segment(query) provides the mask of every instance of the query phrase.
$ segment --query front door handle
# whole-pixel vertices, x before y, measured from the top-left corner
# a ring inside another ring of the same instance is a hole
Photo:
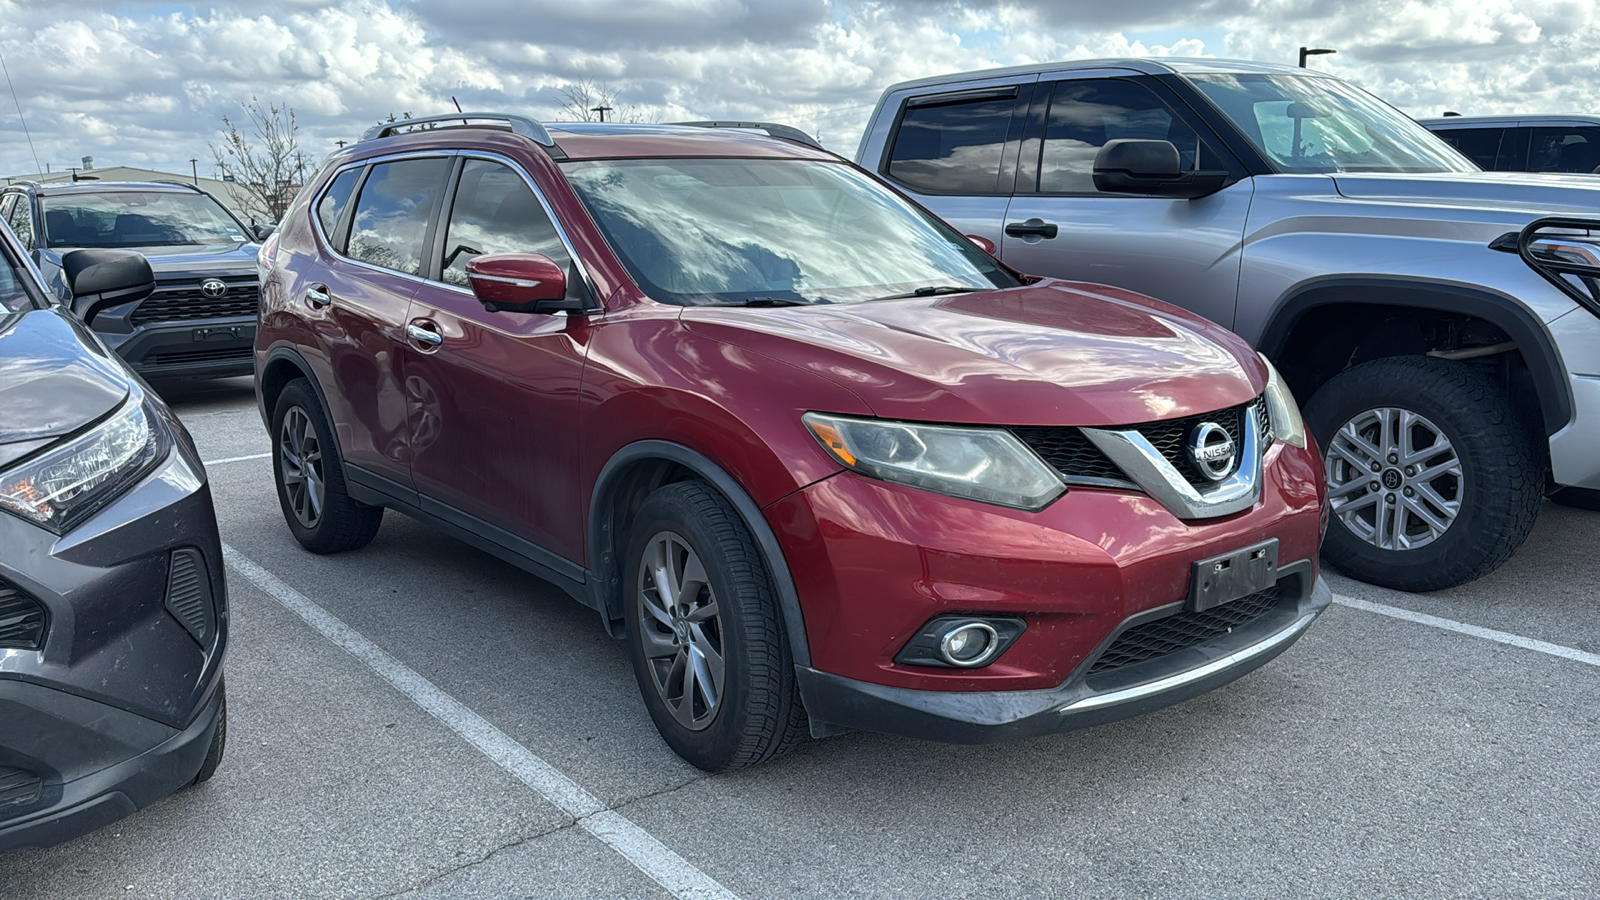
[[[425,349],[433,349],[442,344],[443,338],[432,323],[426,320],[421,320],[407,325],[406,330],[407,336]]]
[[[325,285],[315,284],[307,287],[305,294],[306,301],[313,309],[326,309],[332,302],[332,297]]]
[[[1059,230],[1057,225],[1053,223],[1047,223],[1037,218],[1030,218],[1024,222],[1007,224],[1004,230],[1006,235],[1014,237],[1038,237],[1048,239],[1056,238]]]

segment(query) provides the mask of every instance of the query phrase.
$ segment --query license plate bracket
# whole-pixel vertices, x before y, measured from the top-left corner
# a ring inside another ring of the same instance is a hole
[[[1191,589],[1186,608],[1192,611],[1203,611],[1269,588],[1276,583],[1278,575],[1279,541],[1274,538],[1232,552],[1194,562],[1191,568]]]
[[[230,340],[253,339],[254,335],[254,325],[228,325],[222,326],[197,327],[191,329],[191,340],[198,342],[217,339]]]

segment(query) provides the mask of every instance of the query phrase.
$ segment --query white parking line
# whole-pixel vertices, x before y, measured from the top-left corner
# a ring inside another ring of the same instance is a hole
[[[574,819],[579,826],[617,852],[677,898],[738,900],[734,894],[630,820],[606,806],[584,788],[308,598],[226,544],[222,544],[225,560],[241,575],[376,673],[502,768]]]
[[[1554,656],[1600,668],[1600,655],[1564,646],[1413,611],[1341,595],[1334,595],[1335,604],[1408,621]]]
[[[267,458],[271,456],[270,452],[256,454],[232,457],[203,461],[203,465],[207,467],[218,464],[252,460]]]

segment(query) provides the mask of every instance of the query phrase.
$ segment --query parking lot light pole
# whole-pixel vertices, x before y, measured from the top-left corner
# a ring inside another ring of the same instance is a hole
[[[1338,50],[1322,48],[1308,48],[1303,46],[1299,48],[1299,55],[1298,66],[1305,69],[1308,56],[1334,54]]]
[[[196,186],[198,185],[197,158],[191,158],[192,176],[193,181]]]

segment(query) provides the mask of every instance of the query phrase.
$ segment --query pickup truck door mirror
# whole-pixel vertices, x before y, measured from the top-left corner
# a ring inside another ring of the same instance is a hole
[[[85,323],[90,323],[98,312],[109,307],[141,299],[155,291],[155,277],[148,261],[142,254],[132,251],[108,249],[81,249],[66,253],[61,260],[62,273],[72,294],[70,309]]]
[[[1096,189],[1104,193],[1127,194],[1189,199],[1205,196],[1220,190],[1228,181],[1227,171],[1182,170],[1177,148],[1169,141],[1142,139],[1114,139],[1106,143],[1098,152],[1094,165],[1093,178]]]
[[[261,242],[265,240],[278,230],[279,225],[273,224],[252,224],[251,231],[256,241]]]
[[[519,253],[476,255],[466,264],[466,272],[474,294],[487,310],[543,314],[552,314],[563,311],[576,312],[584,310],[582,300],[565,298],[567,284],[564,271],[555,261],[541,254]]]

